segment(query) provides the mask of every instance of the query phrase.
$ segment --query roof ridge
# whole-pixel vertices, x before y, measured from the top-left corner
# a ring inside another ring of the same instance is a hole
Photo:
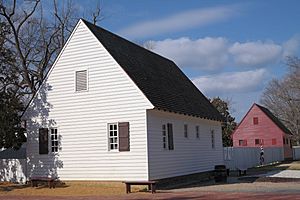
[[[98,29],[100,29],[119,38],[120,39],[125,40],[127,42],[131,43],[131,44],[136,46],[137,47],[142,49],[143,50],[160,57],[169,61],[175,64],[174,61],[161,55],[150,50],[129,40],[125,38],[124,38],[117,34],[107,30],[107,29],[104,28],[100,26],[98,26],[86,20],[81,18],[81,20],[85,23],[95,27]]]

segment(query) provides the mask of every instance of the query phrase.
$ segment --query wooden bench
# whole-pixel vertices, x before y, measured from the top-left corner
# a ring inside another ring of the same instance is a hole
[[[247,169],[248,168],[238,168],[239,174],[239,176],[246,175]]]
[[[57,179],[57,178],[41,177],[31,177],[30,180],[31,186],[34,187],[38,187],[38,184],[41,182],[47,182],[49,188],[52,189],[50,188],[55,188],[55,182]]]
[[[155,193],[156,191],[156,181],[127,181],[123,182],[126,184],[126,192],[127,194],[131,192],[131,185],[148,185],[148,189],[150,192],[150,189],[152,193]]]

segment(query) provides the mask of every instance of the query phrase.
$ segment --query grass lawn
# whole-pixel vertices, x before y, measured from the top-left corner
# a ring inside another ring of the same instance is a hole
[[[77,181],[72,181],[68,182],[65,182],[62,184],[57,185],[55,189],[50,189],[46,186],[40,186],[34,188],[29,185],[14,184],[5,182],[0,183],[0,200],[2,195],[10,195],[45,196],[105,196],[120,195],[125,194],[125,184],[120,182],[107,182]],[[145,189],[145,186],[132,186],[132,192],[136,192]]]

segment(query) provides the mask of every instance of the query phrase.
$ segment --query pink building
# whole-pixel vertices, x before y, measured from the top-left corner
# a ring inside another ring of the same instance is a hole
[[[281,121],[277,118],[266,108],[260,105],[254,103],[235,130],[233,134],[233,147],[261,147],[259,146],[267,147],[284,147],[284,158],[292,158],[292,150],[291,137],[292,133],[283,125]]]

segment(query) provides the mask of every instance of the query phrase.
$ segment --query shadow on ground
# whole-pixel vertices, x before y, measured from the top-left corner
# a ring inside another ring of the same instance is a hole
[[[16,190],[24,189],[29,188],[31,188],[31,185],[29,184],[14,184],[6,182],[2,182],[4,183],[0,183],[0,192],[8,192]],[[49,188],[48,184],[46,182],[44,183],[39,183],[38,187],[34,187],[34,189],[40,189]],[[57,182],[55,186],[57,188],[65,188],[69,187],[68,185],[62,182]]]
[[[226,182],[215,182],[212,175],[205,179],[200,179],[197,177],[190,177],[187,179],[181,181],[171,182],[169,184],[159,185],[157,189],[168,191],[168,190],[179,189],[198,187],[205,186],[210,186],[221,185],[246,183],[261,182],[300,182],[300,179],[287,178],[269,177],[263,176],[266,174],[270,175],[273,171],[275,174],[279,172],[290,168],[292,161],[287,161],[283,162],[270,165],[261,166],[248,169],[246,174],[242,176],[239,175],[238,171],[232,171],[231,170]]]

